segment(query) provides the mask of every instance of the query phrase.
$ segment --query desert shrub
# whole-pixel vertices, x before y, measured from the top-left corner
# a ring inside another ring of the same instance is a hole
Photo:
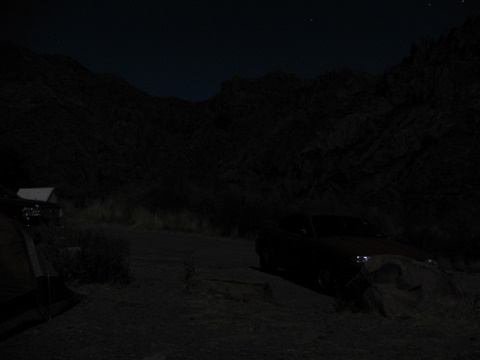
[[[143,207],[137,207],[132,214],[132,225],[139,228],[154,229],[160,230],[160,229],[192,233],[196,233],[211,236],[218,236],[219,232],[205,216],[189,210],[168,211],[164,210],[153,212]]]
[[[109,195],[106,199],[94,199],[85,207],[77,217],[83,217],[96,222],[116,222],[132,225],[139,228],[164,229],[218,236],[235,236],[248,237],[254,234],[258,225],[261,221],[278,217],[279,211],[285,208],[282,198],[269,195],[262,195],[234,186],[223,186],[206,182],[189,182],[183,178],[177,181],[172,177],[165,176],[153,185],[136,188]]]
[[[178,210],[186,208],[189,206],[189,197],[185,188],[186,186],[182,180],[174,178],[175,177],[165,175],[163,178],[158,180],[155,184],[148,187],[139,194],[138,197],[137,204],[153,212],[160,210]]]
[[[249,212],[248,205],[244,196],[238,191],[226,190],[219,193],[216,197],[211,199],[209,216],[216,226],[220,228],[222,236],[228,236],[237,232],[242,236],[245,229],[244,221]]]
[[[159,214],[149,210],[142,206],[137,206],[132,213],[132,223],[134,227],[148,229],[162,229],[164,225],[163,219]]]
[[[261,221],[277,217],[277,210],[280,206],[274,206],[272,200],[268,198],[243,189],[232,187],[212,192],[196,205],[203,217],[206,217],[215,228],[219,230],[221,236],[229,236],[252,237]]]
[[[99,199],[94,200],[85,208],[84,213],[85,217],[91,220],[103,222],[120,222],[124,223],[130,221],[132,210],[133,212],[132,206],[122,199],[108,198],[103,200]]]
[[[260,222],[266,219],[270,219],[273,215],[268,200],[257,195],[241,189],[234,188],[225,190],[212,199],[211,211],[209,215],[212,222],[222,229],[222,235],[226,236],[235,235],[242,237],[249,237],[254,234]]]
[[[200,233],[205,235],[236,236],[244,237],[254,233],[257,225],[260,221],[271,218],[271,210],[275,206],[269,206],[269,201],[258,195],[236,187],[220,187],[210,184],[188,183],[184,181],[173,182],[165,180],[155,185],[147,188],[137,196],[136,207],[132,212],[130,221],[134,226],[148,228]]]
[[[130,243],[126,240],[106,235],[98,232],[83,230],[76,230],[57,229],[42,232],[40,244],[46,249],[47,256],[51,262],[56,271],[67,280],[83,284],[92,283],[125,284],[130,281],[129,261],[130,249]]]

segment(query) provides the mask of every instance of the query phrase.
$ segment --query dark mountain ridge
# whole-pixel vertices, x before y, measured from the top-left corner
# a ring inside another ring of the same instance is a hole
[[[1,41],[0,85],[2,180],[7,186],[58,185],[79,189],[93,196],[117,192],[125,187],[141,189],[170,178],[196,184],[215,184],[224,189],[235,188],[243,194],[255,194],[265,205],[274,198],[286,208],[312,208],[328,211],[346,211],[380,217],[387,211],[397,220],[395,227],[413,223],[436,224],[446,222],[454,229],[469,227],[469,237],[478,234],[478,226],[472,226],[480,210],[480,153],[477,139],[480,127],[480,16],[470,18],[460,27],[448,30],[438,39],[420,38],[412,46],[411,53],[401,62],[377,76],[342,68],[334,69],[307,80],[279,71],[257,79],[234,78],[223,83],[219,93],[207,101],[194,103],[174,98],[152,97],[113,75],[95,74],[68,57],[36,54],[9,42]]]

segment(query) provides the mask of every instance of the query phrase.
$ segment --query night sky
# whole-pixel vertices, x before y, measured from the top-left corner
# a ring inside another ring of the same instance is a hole
[[[0,6],[0,38],[12,40],[36,52],[64,54],[72,57],[94,72],[113,73],[125,79],[135,86],[153,95],[178,97],[197,101],[206,99],[218,93],[222,82],[235,76],[246,77],[259,77],[276,70],[288,71],[301,78],[312,78],[329,69],[341,66],[377,74],[382,73],[386,67],[399,63],[409,52],[413,41],[420,36],[429,35],[437,39],[444,29],[462,25],[469,15],[480,15],[480,0],[213,0],[175,0],[170,2],[159,0],[17,0]]]

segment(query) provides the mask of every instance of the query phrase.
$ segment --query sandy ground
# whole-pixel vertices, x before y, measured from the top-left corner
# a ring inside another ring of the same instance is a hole
[[[480,360],[480,316],[473,311],[466,316],[443,315],[435,317],[418,316],[406,319],[385,318],[377,314],[354,313],[335,310],[335,300],[312,289],[302,279],[288,273],[266,274],[253,267],[240,267],[220,268],[195,264],[195,272],[190,271],[191,264],[186,266],[183,258],[166,258],[161,261],[155,258],[137,257],[132,260],[133,281],[128,286],[88,285],[74,289],[85,295],[83,301],[70,310],[54,318],[50,321],[28,329],[0,343],[0,360],[61,360],[114,359],[118,360],[223,359],[433,359]],[[479,285],[478,277],[472,276],[470,282]]]
[[[0,360],[135,359],[150,360],[173,359],[427,359],[480,359],[480,335],[479,320],[476,316],[461,318],[450,317],[434,318],[389,319],[375,314],[355,314],[335,311],[334,299],[278,276],[268,275],[253,269],[196,269],[196,274],[187,281],[184,263],[178,262],[164,263],[140,262],[133,265],[135,280],[128,286],[120,288],[103,285],[84,286],[76,290],[85,294],[84,300],[74,308],[48,322],[27,330],[0,343]]]

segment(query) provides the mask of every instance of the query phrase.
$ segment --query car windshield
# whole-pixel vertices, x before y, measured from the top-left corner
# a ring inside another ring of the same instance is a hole
[[[12,191],[5,187],[1,185],[0,186],[0,199],[17,199],[20,197]]]
[[[365,220],[361,219],[347,217],[333,216],[313,216],[312,219],[317,234],[322,237],[333,236],[348,236],[371,237],[385,237],[382,233],[371,224]]]

